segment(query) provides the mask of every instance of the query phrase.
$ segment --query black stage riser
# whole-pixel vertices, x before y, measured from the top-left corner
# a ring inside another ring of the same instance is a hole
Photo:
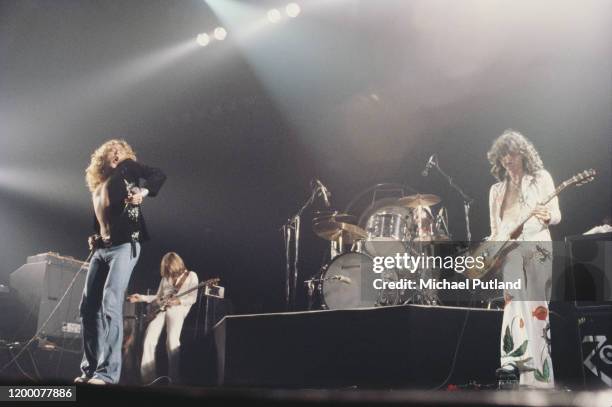
[[[325,387],[359,386],[364,387],[410,387],[429,388],[443,383],[450,371],[458,339],[468,310],[464,308],[431,307],[411,305],[370,309],[236,316],[226,317],[215,329],[219,363],[219,383],[228,386]],[[493,382],[495,368],[499,362],[499,337],[502,315],[501,311],[474,309],[469,314],[463,339],[458,352],[455,369],[448,383]]]

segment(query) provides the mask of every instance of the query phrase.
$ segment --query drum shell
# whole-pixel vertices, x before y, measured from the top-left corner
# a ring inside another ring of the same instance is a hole
[[[395,290],[376,290],[373,285],[375,279],[379,278],[397,280],[398,276],[393,270],[385,271],[384,275],[373,272],[373,261],[371,257],[365,254],[354,252],[350,252],[340,255],[330,262],[321,275],[320,292],[322,307],[329,310],[375,307],[381,305],[381,299],[384,305],[395,305],[400,299]]]
[[[366,252],[372,256],[392,256],[398,253],[402,253],[406,252],[406,241],[411,228],[410,217],[406,215],[405,210],[400,210],[396,211],[390,210],[386,210],[377,212],[371,215],[367,222],[366,230],[369,234],[364,245]]]

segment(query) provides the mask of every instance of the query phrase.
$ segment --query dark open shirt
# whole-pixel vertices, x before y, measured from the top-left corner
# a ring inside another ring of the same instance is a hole
[[[128,159],[121,162],[112,172],[107,185],[110,204],[109,218],[111,239],[112,245],[116,245],[130,242],[143,242],[149,240],[149,236],[140,205],[127,204],[124,202],[128,195],[128,188],[133,187],[140,187],[149,189],[148,196],[152,197],[156,196],[166,179],[166,175],[158,168],[149,167],[133,160]],[[94,214],[94,228],[97,234],[101,231],[97,218]]]

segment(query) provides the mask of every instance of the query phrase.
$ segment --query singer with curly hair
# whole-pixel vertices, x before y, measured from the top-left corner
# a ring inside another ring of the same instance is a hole
[[[96,384],[118,383],[121,370],[121,347],[123,335],[123,300],[132,273],[140,254],[140,243],[149,239],[141,208],[144,197],[156,197],[166,178],[162,171],[139,163],[131,146],[123,140],[112,139],[106,142],[93,152],[86,174],[86,182],[91,194],[94,216],[94,234],[89,241],[92,252],[80,306],[84,347],[84,354],[81,366],[82,375],[76,378],[74,382]]]

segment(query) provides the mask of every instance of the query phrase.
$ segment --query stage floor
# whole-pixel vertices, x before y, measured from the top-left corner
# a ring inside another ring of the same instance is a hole
[[[76,403],[71,401],[70,405],[98,405],[107,403],[128,402],[136,402],[140,405],[155,404],[189,406],[194,405],[211,407],[232,405],[257,406],[276,406],[315,405],[319,406],[334,405],[375,405],[379,406],[392,405],[419,406],[536,406],[540,407],[559,406],[610,407],[612,403],[612,390],[585,392],[575,392],[559,390],[521,390],[517,391],[467,390],[456,389],[452,391],[394,390],[367,390],[354,388],[330,390],[314,389],[267,389],[170,386],[144,387],[135,387],[115,385],[104,386],[78,385],[76,389]],[[62,405],[51,402],[44,402],[45,406]],[[66,382],[48,383],[58,385],[66,385]],[[17,383],[1,383],[5,385],[17,385]],[[18,385],[28,385],[22,382]]]

